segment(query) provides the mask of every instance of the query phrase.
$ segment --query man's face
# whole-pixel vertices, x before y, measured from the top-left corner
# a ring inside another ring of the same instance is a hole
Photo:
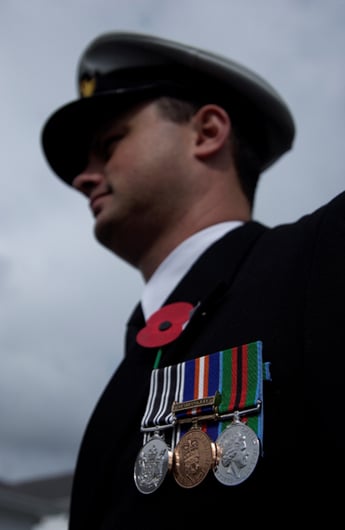
[[[193,129],[189,123],[177,124],[162,116],[155,102],[149,102],[138,106],[115,119],[96,133],[92,146],[88,165],[84,172],[74,179],[73,186],[87,196],[95,219],[95,234],[98,241],[122,257],[135,265],[141,254],[159,237],[166,237],[169,227],[179,220],[192,195],[192,191],[188,185],[188,164],[192,157],[190,147],[193,140]]]

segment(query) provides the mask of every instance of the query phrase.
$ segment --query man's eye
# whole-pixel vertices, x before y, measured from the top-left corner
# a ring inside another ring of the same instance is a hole
[[[123,137],[123,135],[120,135],[116,134],[118,135],[113,135],[105,139],[100,145],[100,153],[102,157],[104,160],[108,160],[111,156],[118,143]]]

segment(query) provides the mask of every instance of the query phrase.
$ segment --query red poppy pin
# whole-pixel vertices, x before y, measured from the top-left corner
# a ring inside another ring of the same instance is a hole
[[[139,331],[136,337],[137,342],[142,346],[151,348],[164,346],[179,337],[185,326],[189,321],[192,314],[193,306],[192,304],[184,302],[177,302],[164,306],[154,313],[151,316],[147,321],[146,326]]]

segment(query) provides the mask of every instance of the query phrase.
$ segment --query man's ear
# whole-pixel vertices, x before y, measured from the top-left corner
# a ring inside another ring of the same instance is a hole
[[[201,107],[193,117],[193,121],[196,133],[196,139],[194,147],[194,153],[199,158],[206,158],[216,153],[222,148],[229,138],[231,130],[231,123],[228,113],[221,107],[214,104],[208,104]]]

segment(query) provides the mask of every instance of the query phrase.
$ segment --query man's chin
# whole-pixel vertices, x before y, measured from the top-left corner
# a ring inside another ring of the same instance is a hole
[[[111,227],[111,223],[105,219],[101,212],[96,217],[94,227],[94,234],[97,241],[101,244],[105,246],[108,246],[108,240],[112,238],[113,233],[113,229]]]

